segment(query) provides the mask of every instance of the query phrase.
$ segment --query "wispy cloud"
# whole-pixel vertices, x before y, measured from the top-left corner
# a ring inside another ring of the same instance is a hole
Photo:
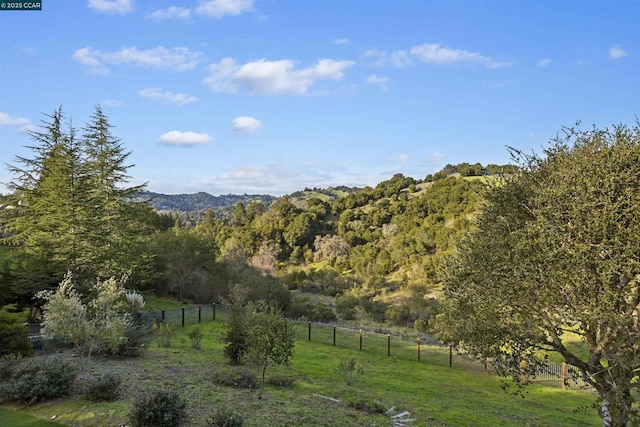
[[[297,164],[271,163],[266,165],[251,165],[226,171],[203,181],[199,183],[198,188],[206,187],[211,194],[246,193],[281,195],[297,191],[305,187],[319,187],[324,188],[338,185],[359,186],[371,185],[384,179],[380,174],[366,174],[350,171],[340,166],[333,165],[306,163]]]
[[[473,63],[480,64],[488,68],[499,68],[513,65],[510,63],[497,61],[490,57],[478,53],[460,49],[453,49],[437,44],[422,44],[411,48],[409,52],[414,57],[423,63],[440,64]]]
[[[216,18],[220,18],[226,15],[236,16],[246,12],[250,12],[254,10],[253,0],[212,0],[210,1],[203,1],[194,11],[200,15],[207,16]]]
[[[99,12],[111,14],[125,14],[131,12],[133,9],[133,0],[88,0],[88,7],[89,7]]]
[[[194,96],[190,96],[186,94],[182,93],[177,93],[175,94],[169,91],[163,91],[162,88],[145,88],[138,91],[139,95],[145,98],[163,102],[180,106],[189,104],[197,102],[199,100]]]
[[[71,57],[76,61],[88,67],[90,72],[96,74],[109,74],[110,70],[109,66],[130,65],[181,72],[193,69],[199,64],[202,58],[202,53],[198,52],[193,52],[185,47],[180,47],[166,48],[162,46],[144,50],[140,50],[135,46],[130,47],[126,47],[114,52],[103,52],[89,47],[85,47],[77,50]]]
[[[231,127],[234,132],[243,133],[253,133],[261,129],[263,125],[261,121],[252,117],[248,116],[239,116],[232,121]]]
[[[347,38],[337,38],[339,39],[334,39],[332,43],[336,45],[347,45],[351,43],[351,41]]]
[[[186,19],[190,17],[191,13],[191,9],[179,7],[172,6],[164,9],[157,10],[147,15],[148,18],[159,20],[162,20],[174,18]]]
[[[609,50],[609,58],[612,59],[616,60],[624,57],[627,56],[627,52],[618,46],[612,46]]]
[[[537,66],[541,68],[543,68],[549,66],[551,63],[551,59],[547,58],[543,58],[537,62]]]
[[[381,89],[382,91],[387,92],[388,88],[387,85],[390,81],[388,77],[380,76],[375,75],[377,74],[372,74],[366,79],[366,83],[369,84],[374,85],[378,85]]]
[[[236,93],[245,92],[256,95],[303,95],[320,80],[339,80],[343,78],[345,70],[353,65],[354,61],[325,59],[319,60],[314,64],[305,68],[297,69],[294,61],[287,59],[283,60],[271,61],[264,59],[240,65],[232,58],[227,58],[209,67],[210,76],[203,80],[210,88],[214,92]]]
[[[33,127],[29,119],[25,118],[17,117],[13,117],[7,113],[3,112],[0,112],[0,126],[18,126],[23,131],[32,129]]]
[[[371,65],[378,66],[391,65],[397,68],[403,68],[411,65],[412,62],[406,50],[399,50],[391,51],[375,49],[371,48],[364,51],[359,57],[364,60],[366,64]]]
[[[397,68],[402,68],[411,65],[415,60],[423,63],[443,65],[448,64],[471,63],[481,64],[487,68],[499,68],[514,65],[509,62],[502,62],[476,52],[473,52],[461,49],[454,49],[437,44],[431,44],[427,43],[414,46],[407,50],[400,49],[391,51],[383,50],[373,48],[365,50],[359,57],[364,60],[365,64],[378,66],[391,65]]]

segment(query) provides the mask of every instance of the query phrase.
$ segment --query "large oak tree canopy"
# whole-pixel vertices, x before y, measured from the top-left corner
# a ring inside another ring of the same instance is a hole
[[[444,300],[446,333],[474,353],[517,362],[522,357],[528,357],[540,350],[558,352],[597,390],[601,403],[601,412],[605,425],[626,425],[638,416],[631,390],[637,386],[636,370],[640,365],[638,310],[640,297],[640,128],[619,125],[608,129],[583,131],[566,128],[563,136],[556,138],[542,156],[530,156],[514,151],[522,170],[491,190],[475,230],[459,244],[456,256],[449,260],[444,273]],[[588,350],[587,356],[575,353],[565,340],[572,334],[580,335]],[[515,377],[519,368],[514,362],[510,366]]]

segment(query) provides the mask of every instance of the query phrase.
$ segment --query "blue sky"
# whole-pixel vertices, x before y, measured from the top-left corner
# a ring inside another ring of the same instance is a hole
[[[452,162],[506,163],[510,160],[505,146],[538,151],[563,127],[581,121],[584,128],[634,123],[639,111],[640,1],[581,1],[255,0],[112,0],[64,1],[42,0],[42,11],[0,11],[0,161],[11,164],[31,141],[24,130],[34,126],[61,105],[76,126],[82,126],[99,103],[115,127],[113,131],[130,151],[132,183],[148,182],[149,190],[168,193],[265,193],[279,195],[310,187],[374,185],[398,172],[420,179]],[[12,180],[5,167],[1,167],[0,183]]]

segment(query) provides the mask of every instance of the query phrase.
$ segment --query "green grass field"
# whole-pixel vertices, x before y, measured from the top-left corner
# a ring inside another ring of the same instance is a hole
[[[386,408],[394,407],[396,411],[409,411],[417,420],[413,425],[442,426],[592,426],[602,425],[595,410],[576,410],[594,403],[595,396],[588,392],[536,386],[530,387],[524,399],[501,390],[502,380],[480,373],[476,374],[450,368],[348,349],[302,340],[296,342],[294,359],[290,368],[269,367],[266,378],[290,376],[296,380],[292,386],[282,387],[267,385],[264,398],[260,401],[255,390],[215,385],[212,380],[214,372],[231,372],[236,368],[227,364],[222,354],[223,344],[219,338],[224,326],[219,322],[200,324],[205,336],[199,349],[191,348],[187,333],[192,327],[179,330],[171,348],[160,348],[153,342],[144,356],[136,359],[111,359],[93,358],[85,377],[92,372],[117,371],[123,380],[121,399],[111,403],[90,403],[78,395],[29,407],[14,405],[9,406],[48,419],[55,415],[58,422],[75,426],[111,426],[127,422],[127,413],[135,396],[146,390],[162,388],[176,390],[187,400],[193,426],[205,425],[212,408],[220,405],[232,407],[245,416],[245,426],[389,426],[390,421],[387,415],[367,412],[349,406],[348,402],[376,403]],[[354,357],[362,366],[364,371],[351,386],[336,372],[340,361]],[[318,395],[340,400],[334,402]]]
[[[8,427],[58,427],[63,425],[52,421],[45,420],[26,414],[0,407],[0,425]]]

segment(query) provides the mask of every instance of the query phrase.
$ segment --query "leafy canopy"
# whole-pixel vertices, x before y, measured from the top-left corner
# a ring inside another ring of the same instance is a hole
[[[540,350],[558,352],[597,390],[601,404],[601,414],[606,425],[626,425],[633,420],[638,421],[633,388],[637,388],[636,371],[640,366],[640,331],[637,314],[640,297],[640,221],[637,214],[640,203],[640,127],[615,126],[610,129],[583,131],[565,128],[564,136],[556,138],[542,156],[513,152],[522,165],[522,172],[509,178],[489,192],[485,206],[474,231],[458,245],[458,254],[449,260],[444,271],[444,327],[448,336],[476,354],[495,357],[498,366],[518,379],[520,359],[531,358]],[[566,345],[569,333],[580,335],[588,350],[587,357],[581,357]]]

